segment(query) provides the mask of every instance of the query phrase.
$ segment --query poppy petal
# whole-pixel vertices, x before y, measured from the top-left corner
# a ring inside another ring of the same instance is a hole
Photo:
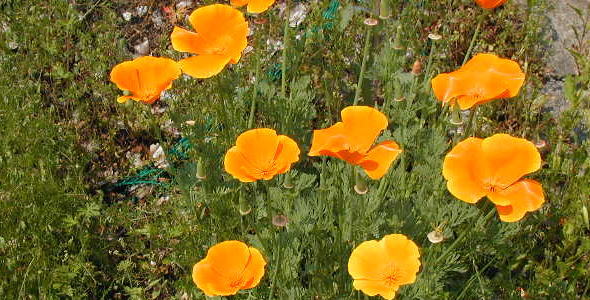
[[[212,47],[208,41],[201,35],[197,33],[189,31],[179,27],[175,26],[172,33],[170,37],[173,49],[180,52],[187,52],[195,54],[208,54],[207,50]]]
[[[434,77],[431,81],[431,85],[434,93],[437,99],[445,103],[449,102],[453,99],[466,92],[461,88],[460,83],[459,77],[453,76],[449,73],[442,73]]]
[[[215,38],[221,36],[232,36],[239,33],[240,35],[244,34],[244,39],[247,32],[247,23],[242,12],[228,5],[220,4],[214,4],[201,7],[195,10],[189,17],[189,21],[198,34],[203,34],[209,38]],[[219,26],[219,24],[224,24],[224,26]]]
[[[399,286],[391,286],[387,285],[386,281],[382,280],[353,280],[353,287],[358,290],[360,290],[364,293],[369,296],[374,296],[378,294],[384,298],[389,300],[394,298],[397,290],[398,290]]]
[[[256,248],[250,247],[250,258],[247,265],[242,274],[241,279],[243,283],[240,289],[249,289],[254,287],[258,285],[265,272],[264,268],[266,263],[262,255]]]
[[[139,98],[132,96],[120,96],[117,98],[117,102],[120,103],[126,103],[128,100],[132,99],[131,100],[139,101]]]
[[[480,199],[485,196],[487,192],[483,187],[484,180],[481,176],[482,160],[483,156],[481,146],[483,141],[478,138],[469,138],[458,143],[445,157],[443,164],[443,175],[447,182],[447,187],[450,193],[457,198],[468,203],[475,203]]]
[[[245,157],[236,146],[234,146],[228,150],[225,156],[224,161],[224,165],[225,171],[234,177],[242,182],[253,182],[260,178],[253,177],[256,172],[252,165]]]
[[[389,169],[392,163],[402,151],[398,145],[398,144],[393,141],[386,141],[377,145],[370,150],[366,156],[360,163],[360,165],[365,171],[368,176],[373,179],[379,179],[385,175]]]
[[[209,78],[220,73],[230,60],[230,57],[226,56],[218,55],[196,55],[179,61],[183,72],[193,77],[198,78]]]
[[[280,174],[284,173],[290,169],[291,165],[299,160],[300,151],[298,146],[296,142],[292,139],[284,135],[278,135],[278,142],[279,142],[275,156],[276,168],[276,174]]]
[[[275,1],[276,0],[249,0],[247,9],[248,13],[261,13],[267,10]]]
[[[208,251],[206,258],[208,262],[212,267],[214,271],[233,281],[239,280],[250,259],[250,252],[249,248],[245,243],[238,241],[225,241],[211,247]]]
[[[397,270],[396,275],[396,285],[400,285],[414,283],[421,264],[419,259],[420,255],[418,247],[415,243],[402,234],[392,234],[384,236],[383,241],[385,247],[385,251],[388,255],[387,259],[383,260],[394,262]]]
[[[388,126],[388,122],[386,116],[381,112],[372,107],[364,106],[350,106],[345,108],[341,111],[341,115],[344,125],[344,132],[346,135],[350,144],[350,149],[345,149],[351,152],[367,153],[375,141],[378,135]]]
[[[199,39],[192,43],[198,54],[213,54],[227,56],[231,57],[231,63],[238,63],[242,51],[246,48],[247,44],[248,24],[240,11],[230,6],[221,4],[214,4],[199,8],[192,13],[189,17],[189,21],[193,27],[197,32],[197,36],[192,36]],[[223,26],[218,25],[223,23]]]
[[[170,87],[173,81],[181,75],[180,66],[173,60],[166,58],[147,56],[143,56],[130,61],[123,62],[114,67],[110,75],[110,80],[116,84],[119,89],[130,91],[132,95],[128,97],[117,99],[120,101],[131,99],[148,103],[151,103],[158,99],[162,91]]]
[[[194,265],[192,276],[193,281],[197,286],[200,289],[208,296],[222,296],[233,295],[237,293],[240,287],[232,287],[230,279],[215,271],[207,259],[204,259]]]
[[[485,9],[492,9],[497,7],[505,3],[508,0],[475,0],[477,4],[481,7]]]
[[[115,66],[112,70],[110,74],[110,81],[116,84],[119,89],[128,91],[137,92],[140,90],[139,74],[139,70],[136,64],[132,61],[125,61]]]
[[[448,102],[457,99],[461,109],[468,109],[476,105],[482,104],[496,99],[513,97],[517,95],[525,80],[525,76],[517,62],[508,59],[504,59],[492,54],[483,53],[475,56],[459,69],[453,72],[440,74],[435,77],[431,82],[434,93],[439,101]]]
[[[489,184],[503,188],[510,186],[523,176],[538,170],[541,166],[541,158],[539,152],[532,142],[525,139],[513,137],[507,134],[496,134],[483,140],[481,146],[483,157],[486,164],[484,169],[487,174],[485,176],[490,181]]]
[[[310,156],[328,155],[321,152],[323,151],[328,151],[334,153],[350,148],[350,146],[348,143],[347,137],[344,131],[344,124],[341,122],[339,122],[328,128],[316,130],[313,131],[312,143],[311,148],[308,154]],[[334,155],[330,155],[330,156],[338,157]]]
[[[230,4],[233,6],[237,7],[241,7],[247,4],[251,0],[230,0]]]
[[[496,205],[501,220],[505,222],[516,222],[523,218],[525,214],[539,209],[545,201],[542,185],[536,181],[528,179],[524,179],[497,193],[493,196],[503,198],[511,203],[504,206]]]
[[[277,151],[279,143],[279,139],[275,130],[266,128],[250,129],[239,135],[236,141],[236,145],[244,155],[246,160],[251,161],[252,166],[261,170],[269,170],[274,162],[275,155]]]
[[[389,261],[384,261],[383,258],[387,255],[385,252],[384,244],[374,240],[368,240],[370,241],[365,241],[358,245],[351,253],[348,263],[348,271],[354,280],[367,280],[374,281],[384,279],[387,273],[387,268]]]

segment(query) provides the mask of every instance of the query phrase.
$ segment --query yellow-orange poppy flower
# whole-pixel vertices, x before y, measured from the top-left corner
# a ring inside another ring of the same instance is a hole
[[[250,13],[261,13],[265,11],[273,4],[274,4],[275,0],[230,0],[231,5],[238,7],[243,7],[241,6],[247,5],[247,12]]]
[[[354,279],[353,284],[354,288],[361,291],[370,296],[380,295],[386,299],[393,299],[399,286],[414,283],[421,264],[419,250],[416,244],[405,236],[401,234],[391,234],[386,236],[380,241],[374,240],[366,241],[357,246],[353,251],[348,262],[348,272]]]
[[[392,163],[402,151],[395,141],[390,140],[382,142],[374,146],[373,145],[379,134],[389,125],[386,116],[379,111],[371,107],[365,106],[351,106],[344,108],[341,112],[342,121],[328,128],[319,130],[314,130],[311,148],[308,155],[313,156],[325,155],[335,157],[346,161],[354,165],[358,165],[363,168],[367,175],[373,179],[378,179],[384,176]]]
[[[110,73],[110,80],[117,85],[118,89],[129,91],[131,95],[118,97],[117,101],[123,103],[130,99],[150,104],[159,99],[162,91],[171,88],[173,80],[177,79],[182,74],[179,65],[173,60],[166,58],[147,56],[143,56],[130,61],[126,61],[115,66]]]
[[[502,221],[514,222],[523,218],[526,213],[539,209],[545,201],[542,187],[539,182],[529,179],[521,179],[524,175],[537,171],[541,166],[541,156],[533,143],[524,139],[513,137],[507,134],[497,134],[484,139],[476,138],[469,138],[459,143],[446,155],[443,165],[443,175],[447,182],[447,187],[450,193],[461,200],[470,203],[475,203],[486,195],[496,206]]]
[[[498,99],[515,97],[518,93],[524,82],[525,76],[517,62],[507,59],[503,59],[493,54],[478,54],[459,69],[450,73],[443,73],[436,76],[431,82],[434,93],[438,100],[453,105],[456,101],[459,105],[461,109],[468,109],[475,105],[483,104],[492,100]]]
[[[481,7],[487,9],[492,9],[497,7],[500,6],[506,2],[508,1],[506,0],[475,0],[476,3]]]
[[[299,148],[296,142],[290,138],[284,135],[277,135],[275,130],[264,128],[247,130],[239,136],[236,141],[236,145],[229,149],[225,155],[224,164],[225,170],[235,178],[243,182],[253,182],[261,179],[268,180],[272,179],[275,175],[286,173],[290,168],[293,163],[298,161],[300,152]]]
[[[206,257],[194,265],[192,274],[193,282],[208,296],[221,296],[234,295],[240,290],[253,288],[258,285],[265,272],[264,268],[266,263],[262,255],[256,248],[248,247],[245,243],[238,241],[225,241],[211,247],[208,251]]]
[[[173,48],[178,51],[191,53],[196,55],[179,61],[179,62],[184,73],[197,78],[208,78],[220,73],[228,63],[235,64],[240,60],[242,51],[246,48],[247,44],[248,24],[240,11],[227,5],[217,4],[202,7],[195,10],[189,17],[189,22],[196,31],[192,32],[179,27],[175,27],[171,35],[171,40]]]

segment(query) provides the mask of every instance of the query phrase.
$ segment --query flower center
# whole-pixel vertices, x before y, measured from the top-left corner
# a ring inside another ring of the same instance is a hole
[[[397,274],[391,274],[385,278],[386,285],[391,286],[389,287],[397,286],[398,279],[399,279]]]
[[[230,283],[230,287],[234,288],[238,288],[242,286],[242,281],[241,279],[237,279],[235,280]]]
[[[397,266],[392,264],[392,265],[388,267],[389,271],[387,275],[385,276],[384,280],[387,286],[391,287],[398,286],[399,286],[400,274],[400,270]]]

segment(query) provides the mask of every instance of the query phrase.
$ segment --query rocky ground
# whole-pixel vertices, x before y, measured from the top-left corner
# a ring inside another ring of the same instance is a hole
[[[558,114],[567,108],[568,104],[563,93],[563,86],[565,77],[572,74],[577,74],[578,70],[573,57],[568,50],[576,46],[579,42],[576,37],[575,30],[582,31],[582,21],[576,14],[574,8],[587,12],[590,7],[590,0],[551,0],[549,4],[552,6],[547,13],[548,18],[546,28],[547,37],[550,42],[549,48],[547,54],[547,67],[546,82],[544,90],[549,97],[547,104],[547,109],[552,112]],[[517,0],[522,4],[526,6],[526,0]],[[586,41],[590,36],[586,35]]]

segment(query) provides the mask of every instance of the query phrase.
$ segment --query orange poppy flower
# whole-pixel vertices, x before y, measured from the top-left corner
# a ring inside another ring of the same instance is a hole
[[[228,150],[225,156],[224,163],[225,170],[235,178],[243,182],[253,182],[260,179],[268,180],[272,179],[275,175],[286,173],[290,168],[293,163],[299,160],[300,151],[296,142],[290,138],[284,135],[277,135],[275,130],[265,128],[249,130],[243,133],[237,138],[235,146]]]
[[[192,32],[179,27],[175,27],[171,35],[171,40],[173,48],[178,51],[192,53],[197,55],[179,61],[179,62],[184,73],[197,78],[208,78],[220,73],[228,63],[235,64],[240,60],[242,51],[246,48],[247,44],[248,24],[240,11],[227,5],[217,4],[202,7],[195,10],[189,17],[189,21],[192,26],[197,32]]]
[[[513,137],[507,134],[497,134],[485,139],[469,138],[459,143],[446,155],[443,165],[443,175],[447,182],[447,187],[450,193],[461,200],[470,203],[475,203],[486,195],[496,206],[502,221],[514,222],[523,218],[526,213],[539,209],[545,201],[542,187],[539,182],[529,179],[521,179],[524,175],[537,171],[541,166],[541,157],[533,143],[521,138]]]
[[[130,99],[150,104],[159,99],[162,91],[171,88],[173,80],[177,79],[182,74],[179,65],[173,60],[166,58],[147,56],[143,56],[130,61],[126,61],[115,66],[110,73],[110,80],[117,85],[118,89],[130,91],[132,95],[118,97],[117,102],[124,103]]]
[[[503,59],[493,54],[478,54],[459,69],[450,73],[443,73],[436,76],[431,82],[434,93],[438,100],[453,105],[456,101],[459,105],[461,109],[468,109],[476,105],[482,104],[497,99],[515,97],[518,93],[524,82],[525,76],[517,62],[507,59]]]
[[[259,251],[252,247],[248,247],[245,243],[238,241],[225,241],[211,247],[208,251],[206,257],[194,265],[192,274],[193,282],[208,296],[224,296],[236,294],[239,290],[252,288],[258,285],[265,272],[265,267],[266,263],[263,257]]]
[[[476,3],[481,7],[487,9],[492,9],[497,7],[500,6],[506,2],[508,1],[506,0],[475,0]]]
[[[402,151],[395,141],[391,140],[372,146],[379,133],[388,127],[388,122],[386,116],[379,111],[371,107],[365,106],[351,106],[344,108],[341,112],[342,121],[328,128],[319,130],[314,130],[311,148],[308,155],[313,156],[325,155],[335,157],[346,161],[354,165],[358,165],[363,168],[367,175],[373,179],[378,179],[384,176],[392,163]]]
[[[361,291],[370,296],[380,295],[386,299],[393,299],[399,286],[414,283],[421,264],[419,259],[420,255],[417,245],[402,234],[391,234],[386,236],[380,241],[372,240],[363,242],[354,249],[348,261],[348,272],[353,278],[353,284],[354,288]]]
[[[275,0],[230,0],[231,5],[238,7],[243,7],[241,6],[247,5],[247,12],[250,13],[261,13],[265,11],[273,4],[274,4]]]

